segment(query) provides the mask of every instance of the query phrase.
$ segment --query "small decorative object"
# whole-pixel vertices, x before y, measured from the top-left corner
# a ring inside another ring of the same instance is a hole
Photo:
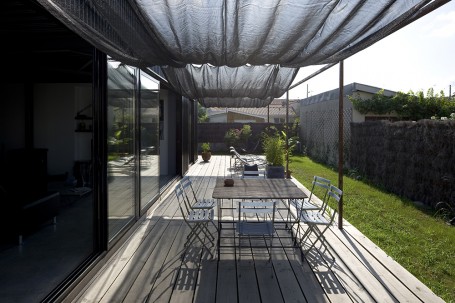
[[[233,187],[234,185],[234,180],[229,178],[230,179],[225,179],[224,182],[224,186],[227,187]]]
[[[201,155],[204,162],[208,162],[210,160],[211,156],[210,144],[207,142],[203,143],[201,145],[202,152]]]

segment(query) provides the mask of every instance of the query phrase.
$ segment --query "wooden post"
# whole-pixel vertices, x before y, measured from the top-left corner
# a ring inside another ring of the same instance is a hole
[[[344,155],[343,151],[344,147],[343,129],[344,129],[343,117],[344,109],[343,111],[344,105],[344,67],[343,60],[338,63],[340,64],[339,69],[339,142],[338,147],[339,151],[338,156],[338,186],[340,190],[343,190],[343,163]],[[338,228],[343,230],[343,195],[339,201],[338,208],[339,215],[338,218]]]

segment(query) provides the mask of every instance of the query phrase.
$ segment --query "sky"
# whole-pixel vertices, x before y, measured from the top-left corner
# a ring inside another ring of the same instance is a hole
[[[411,90],[415,92],[422,91],[426,93],[428,89],[433,88],[438,94],[442,89],[445,95],[449,96],[449,89],[453,95],[455,91],[455,1],[451,1],[439,8],[365,49],[344,60],[344,85],[355,82],[394,91],[408,92]],[[328,70],[289,91],[289,99],[300,99],[311,96],[330,90],[338,88],[339,84],[339,63]],[[300,68],[293,84],[297,82],[323,67],[323,65]]]

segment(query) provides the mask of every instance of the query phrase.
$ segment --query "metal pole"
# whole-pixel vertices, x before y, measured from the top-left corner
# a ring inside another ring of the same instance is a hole
[[[338,63],[340,64],[339,69],[339,142],[338,147],[339,151],[338,160],[338,186],[340,190],[343,190],[343,161],[344,157],[343,152],[344,147],[343,130],[344,122],[343,124],[344,117],[343,119],[344,87],[344,65],[343,60]],[[343,230],[343,195],[339,201],[338,208],[339,215],[338,218],[338,228]]]
[[[286,178],[288,178],[289,174],[288,175],[289,169],[289,142],[288,144],[289,136],[288,132],[289,118],[289,89],[286,93],[286,119],[285,128],[286,140],[285,144],[286,152]]]

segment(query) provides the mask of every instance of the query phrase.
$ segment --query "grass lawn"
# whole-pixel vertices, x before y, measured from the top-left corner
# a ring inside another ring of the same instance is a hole
[[[455,227],[447,225],[442,219],[434,216],[434,211],[416,206],[410,201],[367,184],[367,182],[359,181],[345,176],[343,182],[344,218],[347,220],[421,281],[447,302],[455,302]],[[300,181],[306,188],[311,188],[311,182],[314,174],[332,180],[335,187],[338,183],[338,172],[331,168],[314,162],[307,157],[299,156],[292,156],[289,166],[293,177]]]

